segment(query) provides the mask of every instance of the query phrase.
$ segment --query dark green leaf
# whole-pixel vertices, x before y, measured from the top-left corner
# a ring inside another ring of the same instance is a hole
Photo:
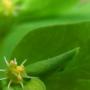
[[[18,26],[17,26],[13,28],[11,33],[7,36],[2,45],[3,47],[2,46],[2,51],[3,51],[1,56],[5,56],[9,58],[10,58],[10,56],[13,51],[16,47],[23,39],[26,35],[27,37],[27,34],[34,30],[38,29],[39,28],[53,26],[63,24],[71,23],[73,21],[69,21],[69,23],[67,19],[67,22],[60,21],[59,19],[53,19],[55,20],[51,20],[47,21],[47,20],[36,22],[28,23]]]

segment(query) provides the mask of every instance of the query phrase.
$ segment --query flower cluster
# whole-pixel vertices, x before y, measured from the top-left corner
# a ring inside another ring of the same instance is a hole
[[[20,6],[16,5],[14,1],[12,0],[2,0],[2,5],[4,14],[7,15],[13,15],[15,16],[19,13],[16,11],[20,10]]]
[[[1,78],[0,80],[2,80],[6,79],[8,82],[8,88],[10,88],[11,84],[20,84],[22,88],[24,87],[23,83],[23,79],[26,78],[31,78],[30,75],[29,77],[25,71],[25,69],[24,65],[26,61],[25,59],[19,66],[17,63],[16,59],[15,57],[13,61],[12,59],[9,63],[6,58],[5,56],[4,58],[5,62],[7,66],[8,67],[4,70],[5,69],[0,69],[0,71],[5,72],[6,73],[6,77],[5,78]]]

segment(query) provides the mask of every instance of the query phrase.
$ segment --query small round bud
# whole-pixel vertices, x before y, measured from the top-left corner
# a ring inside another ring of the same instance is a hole
[[[24,67],[22,66],[17,66],[16,68],[17,72],[22,73],[24,71]]]
[[[6,57],[4,57],[6,65],[8,66],[6,69],[6,78],[2,78],[5,79],[7,79],[9,82],[8,86],[9,88],[12,83],[15,84],[20,84],[21,86],[22,87],[23,87],[23,83],[24,77],[26,74],[25,69],[23,64],[27,61],[26,60],[24,61],[19,65],[18,66],[17,62],[16,58],[15,58],[9,62],[7,61]],[[2,70],[1,69],[1,71],[2,71]]]

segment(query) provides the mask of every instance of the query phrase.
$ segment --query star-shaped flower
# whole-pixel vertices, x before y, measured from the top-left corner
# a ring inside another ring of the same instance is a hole
[[[9,63],[6,58],[5,56],[4,59],[7,66],[7,68],[5,69],[0,69],[1,72],[5,72],[6,73],[6,77],[5,78],[1,78],[0,80],[8,80],[9,81],[8,86],[9,89],[12,83],[15,84],[20,84],[22,88],[24,87],[23,82],[24,78],[33,78],[29,76],[28,76],[25,70],[24,63],[25,65],[26,60],[25,60],[19,65],[18,65],[15,57],[13,61],[12,59]]]

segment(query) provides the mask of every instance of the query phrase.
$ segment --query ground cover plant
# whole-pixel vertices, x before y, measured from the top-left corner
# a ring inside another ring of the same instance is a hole
[[[0,0],[0,90],[89,90],[90,88],[90,34],[90,9],[89,11],[90,5],[90,1],[88,0]]]

